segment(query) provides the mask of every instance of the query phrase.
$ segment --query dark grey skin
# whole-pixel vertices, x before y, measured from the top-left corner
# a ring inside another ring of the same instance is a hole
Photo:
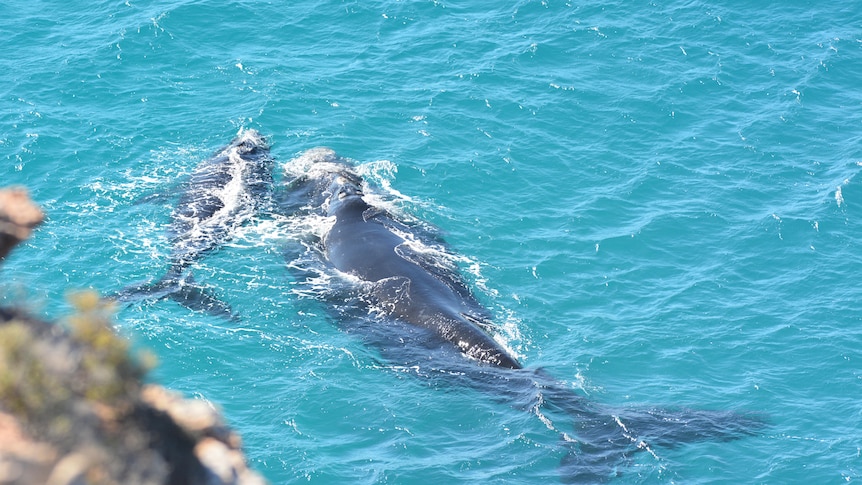
[[[372,208],[363,198],[362,190],[348,177],[336,176],[329,189],[328,215],[336,217],[335,223],[323,240],[324,253],[335,268],[371,284],[369,298],[371,305],[388,316],[433,331],[443,340],[450,343],[467,356],[480,362],[512,369],[520,369],[522,365],[485,331],[477,325],[477,316],[471,316],[480,306],[462,282],[430,272],[415,259],[410,259],[407,240],[390,230],[387,224],[388,215]]]
[[[756,417],[727,412],[685,409],[635,408],[610,407],[588,400],[540,369],[526,369],[484,329],[492,328],[489,312],[482,307],[454,268],[410,249],[408,238],[426,239],[417,228],[370,204],[361,177],[333,152],[318,150],[317,162],[307,165],[307,171],[289,182],[279,204],[287,215],[313,214],[335,218],[333,226],[319,239],[312,238],[303,245],[307,254],[322,258],[322,263],[352,277],[351,290],[325,296],[344,331],[360,335],[366,343],[375,347],[384,358],[396,364],[417,369],[417,374],[433,379],[444,379],[447,384],[470,385],[496,399],[535,414],[563,437],[559,445],[566,451],[559,472],[564,483],[597,483],[611,480],[634,454],[644,451],[653,453],[653,446],[673,447],[686,442],[705,440],[730,440],[753,434],[765,425]],[[369,319],[366,311],[343,311],[353,298],[377,316]],[[558,422],[574,422],[570,432],[554,427]]]
[[[182,187],[167,230],[171,243],[170,266],[165,275],[155,282],[128,287],[111,296],[120,301],[170,298],[191,309],[231,318],[235,317],[229,305],[217,299],[210,291],[195,284],[188,269],[205,254],[219,247],[229,239],[236,228],[259,211],[270,197],[273,182],[272,173],[274,164],[267,141],[256,130],[246,130],[235,138],[232,142],[198,165]]]

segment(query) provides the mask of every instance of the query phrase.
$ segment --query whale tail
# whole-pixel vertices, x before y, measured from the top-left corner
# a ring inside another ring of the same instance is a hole
[[[648,409],[623,409],[613,418],[623,431],[626,437],[638,443],[647,443],[669,448],[673,448],[682,444],[706,440],[729,441],[756,434],[767,425],[763,416],[753,413],[739,413],[732,411],[725,411],[686,409],[671,409],[652,408]]]
[[[690,410],[666,410],[658,409],[636,410],[620,410],[620,415],[595,416],[577,423],[574,438],[566,439],[567,454],[561,459],[559,473],[563,483],[603,483],[611,480],[623,472],[636,453],[646,452],[658,458],[658,454],[654,446],[672,448],[688,443],[711,440],[729,441],[753,435],[766,426],[765,421],[756,416],[722,411]]]
[[[190,273],[183,275],[180,271],[172,270],[156,282],[129,286],[107,297],[122,302],[130,302],[140,300],[159,300],[169,298],[192,310],[202,312],[234,321],[239,319],[233,311],[229,304],[219,299],[210,289],[200,286],[193,278]]]
[[[646,452],[658,458],[658,448],[675,448],[684,444],[702,441],[730,441],[756,435],[769,424],[762,414],[680,408],[648,408],[607,406],[587,400],[566,386],[555,381],[540,369],[534,375],[538,393],[534,395],[531,411],[550,426],[560,432],[567,452],[560,464],[560,476],[564,483],[602,483],[612,479],[623,471],[636,454]],[[552,424],[551,415],[575,424],[571,433],[561,430]]]

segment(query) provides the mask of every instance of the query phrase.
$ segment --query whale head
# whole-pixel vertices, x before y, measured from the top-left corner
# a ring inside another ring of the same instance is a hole
[[[309,149],[285,165],[285,174],[288,178],[285,195],[279,205],[288,210],[304,209],[323,214],[332,214],[347,201],[361,200],[363,181],[362,177],[356,173],[352,165],[333,150],[325,147]]]
[[[367,205],[362,198],[364,194],[361,187],[361,179],[358,180],[352,177],[338,174],[334,178],[327,191],[329,195],[325,204],[327,215],[332,216],[350,206],[361,205],[364,209]]]
[[[273,179],[274,160],[270,154],[270,146],[266,138],[261,135],[256,129],[244,129],[239,132],[225,151],[229,159],[242,161],[241,165],[247,167],[243,175],[252,194],[256,196],[271,195]]]

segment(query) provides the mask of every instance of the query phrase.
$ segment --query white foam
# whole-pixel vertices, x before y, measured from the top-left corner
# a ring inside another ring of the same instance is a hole
[[[285,164],[283,168],[285,176],[293,178],[304,176],[311,178],[317,178],[326,176],[329,174],[343,171],[344,167],[343,163],[338,163],[340,159],[334,150],[327,147],[318,147],[307,150]]]
[[[251,128],[246,128],[240,127],[237,133],[236,137],[240,142],[244,142],[248,141],[256,145],[265,146],[267,145],[266,141],[262,135],[255,129]]]

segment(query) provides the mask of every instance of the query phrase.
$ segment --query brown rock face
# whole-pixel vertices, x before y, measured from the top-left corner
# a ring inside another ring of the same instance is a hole
[[[34,204],[30,200],[26,190],[22,189],[0,189],[0,259],[4,258],[15,245],[29,237],[32,229],[42,222],[44,218],[42,211]]]

